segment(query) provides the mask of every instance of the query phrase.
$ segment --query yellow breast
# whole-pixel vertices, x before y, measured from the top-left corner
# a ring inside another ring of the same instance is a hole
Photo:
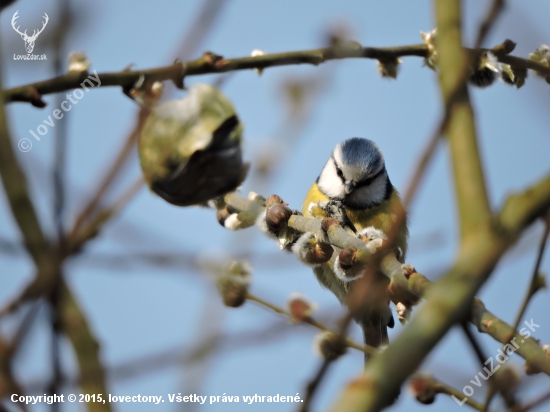
[[[315,204],[320,201],[327,201],[331,199],[323,194],[315,182],[310,188],[303,203],[302,210],[302,214],[307,217],[313,217],[309,209],[311,203]]]

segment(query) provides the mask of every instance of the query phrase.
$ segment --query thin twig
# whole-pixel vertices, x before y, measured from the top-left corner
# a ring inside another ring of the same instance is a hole
[[[461,326],[476,355],[482,367],[484,367],[487,359],[488,359],[484,353],[479,342],[475,336],[471,332],[467,323],[462,323]]]
[[[67,252],[69,254],[73,254],[79,251],[85,243],[91,239],[96,237],[103,225],[122,210],[129,202],[144,186],[144,182],[142,177],[139,177],[130,185],[110,207],[107,207],[97,213],[96,216],[80,229],[71,240],[70,247]]]
[[[442,120],[439,123],[435,130],[429,138],[424,150],[419,158],[418,162],[415,166],[411,177],[406,187],[403,198],[403,205],[405,210],[409,209],[412,203],[414,196],[417,191],[419,186],[437,146],[440,140],[441,135],[446,123],[446,115],[444,115]]]
[[[202,42],[212,30],[216,21],[227,2],[226,0],[206,0],[203,3],[201,8],[196,16],[194,17],[192,25],[188,27],[181,43],[177,48],[174,58],[177,59],[189,59],[194,54]]]
[[[59,122],[55,132],[54,147],[53,185],[54,213],[54,222],[57,232],[57,244],[56,253],[52,256],[52,260],[56,261],[55,265],[61,270],[60,256],[66,247],[65,228],[66,197],[67,161],[67,115],[64,122]],[[60,392],[60,384],[62,377],[61,352],[61,333],[58,320],[58,282],[55,282],[49,297],[51,333],[51,356],[52,376],[48,391],[48,395],[54,395]],[[71,26],[71,13],[69,0],[59,0],[57,6],[60,24],[56,28],[53,38],[54,54],[53,62],[55,75],[60,76],[63,72],[63,59],[66,39]],[[55,107],[61,107],[63,99],[62,94],[57,94]],[[59,403],[53,402],[50,407],[51,412],[58,412],[60,408]],[[55,277],[60,278],[61,274]]]
[[[495,22],[502,12],[505,7],[505,0],[494,0],[485,18],[481,24],[479,28],[477,37],[474,48],[480,48],[492,27],[494,26]]]
[[[323,378],[326,374],[333,363],[334,359],[330,358],[325,358],[320,365],[314,377],[308,384],[306,388],[306,393],[303,402],[299,408],[299,412],[308,412],[312,402],[313,396],[317,389],[318,389]]]
[[[287,322],[281,321],[269,324],[259,330],[251,330],[232,334],[220,333],[203,338],[187,347],[178,346],[150,354],[135,357],[110,366],[106,365],[104,374],[108,377],[110,382],[122,382],[158,372],[173,367],[177,364],[183,364],[189,367],[202,357],[206,349],[210,350],[212,355],[222,352],[230,352],[242,350],[261,343],[272,343],[289,335],[294,330]],[[25,385],[25,389],[28,394],[42,394],[48,382],[43,379],[37,378],[30,381]],[[77,376],[65,374],[62,381],[63,386],[67,388],[75,388],[80,384]]]
[[[545,227],[539,246],[535,265],[531,277],[529,288],[523,300],[514,322],[513,325],[513,330],[516,331],[523,317],[529,303],[534,294],[541,288],[539,279],[540,273],[540,267],[546,246],[549,233],[550,233],[550,212],[545,221]]]
[[[253,301],[277,313],[285,316],[290,318],[290,314],[285,310],[262,299],[248,292],[247,295],[247,300]],[[344,342],[345,345],[349,347],[370,355],[371,355],[377,352],[377,349],[372,347],[368,346],[361,345],[348,338]],[[302,319],[302,322],[306,323],[322,331],[330,332],[336,335],[339,335],[339,333],[323,325],[317,321],[310,317]]]
[[[434,388],[438,394],[439,393],[445,394],[449,396],[453,396],[458,399],[464,398],[463,392],[456,389],[440,381],[433,379],[434,383]],[[485,410],[483,405],[476,401],[470,398],[466,398],[465,404],[480,412],[484,412]]]
[[[79,251],[85,242],[95,237],[103,224],[108,220],[119,213],[138,192],[144,185],[143,179],[140,177],[115,201],[111,207],[105,209],[101,212],[81,230],[76,238],[72,240],[66,251],[67,254],[73,254]],[[47,278],[38,276],[33,279],[18,296],[4,307],[0,309],[0,318],[13,312],[24,303],[32,299],[50,295],[54,286],[59,279],[59,270]]]
[[[475,336],[471,332],[467,323],[462,323],[461,326],[477,357],[479,361],[482,368],[485,367],[485,363],[488,358],[487,358],[482,349],[480,343]],[[494,382],[490,380],[490,386],[488,390],[481,411],[485,412],[488,410],[491,401],[496,393]],[[496,380],[496,375],[494,377]]]
[[[482,412],[482,405],[472,399],[465,397],[462,392],[448,385],[428,374],[419,372],[414,374],[409,381],[409,387],[414,397],[421,403],[425,405],[430,404],[434,402],[437,394],[444,394],[452,397],[456,401],[460,400],[460,402],[464,403],[476,410]]]
[[[92,214],[97,207],[109,187],[115,179],[136,142],[140,131],[146,116],[146,114],[141,110],[138,117],[138,123],[136,127],[128,136],[122,148],[112,164],[92,198],[84,208],[77,218],[69,236],[70,239],[74,238],[85,222]]]
[[[317,390],[318,390],[323,379],[328,372],[330,367],[337,359],[337,357],[325,357],[321,363],[317,372],[308,384],[306,388],[306,392],[304,400],[298,412],[308,412],[314,396]],[[346,338],[347,330],[351,321],[352,317],[349,311],[340,322],[337,334],[337,340],[333,343],[336,345],[346,345],[347,340]],[[370,347],[365,344],[365,348],[370,348]],[[365,352],[366,356],[367,352]]]
[[[522,407],[518,409],[513,408],[509,410],[511,411],[509,412],[527,412],[537,408],[547,402],[550,401],[550,390],[539,397],[527,403]]]

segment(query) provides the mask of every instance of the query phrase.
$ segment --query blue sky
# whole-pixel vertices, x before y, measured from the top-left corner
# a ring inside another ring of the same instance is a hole
[[[209,334],[222,332],[234,337],[273,327],[282,331],[250,346],[230,338],[224,350],[208,362],[195,366],[174,360],[171,365],[144,376],[109,380],[109,390],[114,395],[164,395],[181,392],[208,395],[300,394],[320,363],[310,348],[316,331],[304,326],[288,326],[274,314],[249,303],[239,309],[225,309],[210,281],[193,267],[193,258],[228,253],[253,253],[254,274],[253,293],[280,305],[292,291],[301,291],[320,305],[320,317],[332,322],[342,313],[334,296],[320,287],[310,271],[252,229],[234,234],[220,227],[211,211],[171,206],[145,189],[86,248],[86,253],[67,262],[67,279],[100,342],[104,364],[114,366],[173,350],[183,353]],[[305,193],[316,178],[334,145],[347,137],[360,136],[375,140],[383,151],[392,182],[402,192],[414,165],[441,112],[437,77],[416,58],[405,58],[397,81],[379,78],[374,61],[360,59],[331,62],[318,67],[295,66],[266,69],[261,77],[253,71],[235,73],[226,81],[223,91],[233,101],[245,126],[245,157],[253,161],[262,153],[280,153],[277,171],[268,181],[250,180],[243,189],[279,194],[294,208],[300,208]],[[253,49],[277,52],[322,47],[330,27],[344,27],[364,46],[388,46],[421,43],[420,32],[434,27],[431,1],[294,1],[262,2],[235,0],[226,4],[215,27],[194,57],[206,49],[230,57],[248,56]],[[522,189],[549,171],[550,140],[548,134],[550,86],[532,75],[520,91],[500,83],[484,90],[471,91],[492,208],[497,210],[509,193]],[[73,1],[77,22],[67,50],[84,50],[98,72],[122,70],[131,63],[141,69],[171,64],[176,49],[198,10],[201,1],[100,2]],[[89,91],[63,120],[68,128],[68,214],[71,222],[92,194],[132,127],[138,107],[116,88],[103,88]],[[440,146],[410,213],[410,261],[432,280],[441,275],[453,260],[457,233],[450,159],[446,144]],[[490,310],[511,323],[527,287],[542,226],[535,225],[501,263],[479,295]],[[23,42],[10,26],[11,15],[18,9],[22,27],[39,27],[42,14],[48,12],[51,26],[58,18],[54,1],[18,1],[2,13],[3,86],[8,87],[49,78],[53,72],[51,59],[45,62],[13,61],[11,55],[24,53]],[[514,54],[524,56],[550,39],[547,21],[550,5],[542,1],[524,2],[514,0],[489,37],[487,47],[509,38],[519,43]],[[54,131],[50,130],[28,153],[17,153],[29,177],[31,190],[45,230],[54,234],[50,170],[53,160]],[[460,331],[451,331],[421,367],[461,389],[480,369]],[[42,311],[16,363],[16,375],[25,383],[48,377],[49,331]],[[290,136],[284,87],[287,82],[308,80],[323,84],[323,89],[311,99],[311,116],[298,134]],[[32,262],[22,252],[0,254],[0,305],[9,301],[32,276]],[[314,410],[322,410],[362,367],[362,354],[352,352],[335,365],[317,397]],[[43,111],[19,102],[8,107],[13,142],[28,136],[56,108],[53,95],[44,97],[49,104]],[[105,264],[107,257],[157,252],[192,258],[169,268],[150,265],[136,258],[132,265]],[[550,343],[550,324],[544,315],[550,308],[545,291],[533,300],[524,318],[541,324],[534,337]],[[472,45],[478,23],[490,2],[465,1],[465,44]],[[430,407],[420,405],[404,392],[393,410],[461,410],[452,399],[441,397]],[[196,411],[292,411],[296,405],[217,405],[197,407]],[[0,235],[3,240],[20,240],[3,193],[0,197]],[[109,197],[111,201],[140,174],[136,153]],[[119,404],[116,411],[158,411],[189,410],[167,401],[153,408],[146,404]],[[64,343],[63,363],[67,371],[74,370],[75,362],[69,343]],[[487,354],[494,354],[500,345],[486,336],[480,336]],[[34,53],[47,53],[47,27],[37,42]],[[527,397],[543,390],[540,376],[522,393]],[[215,75],[187,78],[187,84],[215,81]],[[18,318],[2,323],[0,329],[9,334]],[[403,329],[399,324],[390,333],[390,340]],[[64,404],[62,411],[80,410],[74,405]],[[547,273],[550,268],[548,255],[541,266]],[[360,340],[359,328],[353,327],[352,336]],[[481,389],[473,397],[483,400]],[[520,357],[510,361],[522,366]]]

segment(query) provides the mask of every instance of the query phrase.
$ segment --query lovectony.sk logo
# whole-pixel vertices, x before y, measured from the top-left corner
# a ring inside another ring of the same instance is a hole
[[[36,39],[44,29],[48,23],[49,19],[48,15],[44,12],[44,20],[42,28],[39,30],[33,30],[33,34],[31,36],[27,35],[27,29],[23,33],[19,29],[20,25],[16,27],[16,20],[19,18],[18,11],[16,11],[13,16],[11,22],[13,29],[19,34],[20,34],[25,43],[25,47],[28,55],[18,55],[14,54],[14,60],[47,60],[46,55],[38,55],[32,54],[35,44]]]

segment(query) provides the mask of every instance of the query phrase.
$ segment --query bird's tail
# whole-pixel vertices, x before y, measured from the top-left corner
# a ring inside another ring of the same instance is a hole
[[[387,327],[394,327],[394,321],[392,316],[389,321],[389,323],[386,317],[375,314],[373,314],[362,321],[361,324],[364,334],[365,344],[376,348],[382,345],[388,345],[389,343]],[[392,403],[393,404],[400,394],[400,389],[396,393]],[[365,353],[365,367],[368,360],[369,356]]]
[[[377,348],[382,345],[387,345],[389,342],[387,329],[388,325],[387,319],[377,314],[373,314],[362,321],[361,324],[363,330],[365,343],[366,345]],[[368,360],[368,356],[366,354],[365,361]]]

